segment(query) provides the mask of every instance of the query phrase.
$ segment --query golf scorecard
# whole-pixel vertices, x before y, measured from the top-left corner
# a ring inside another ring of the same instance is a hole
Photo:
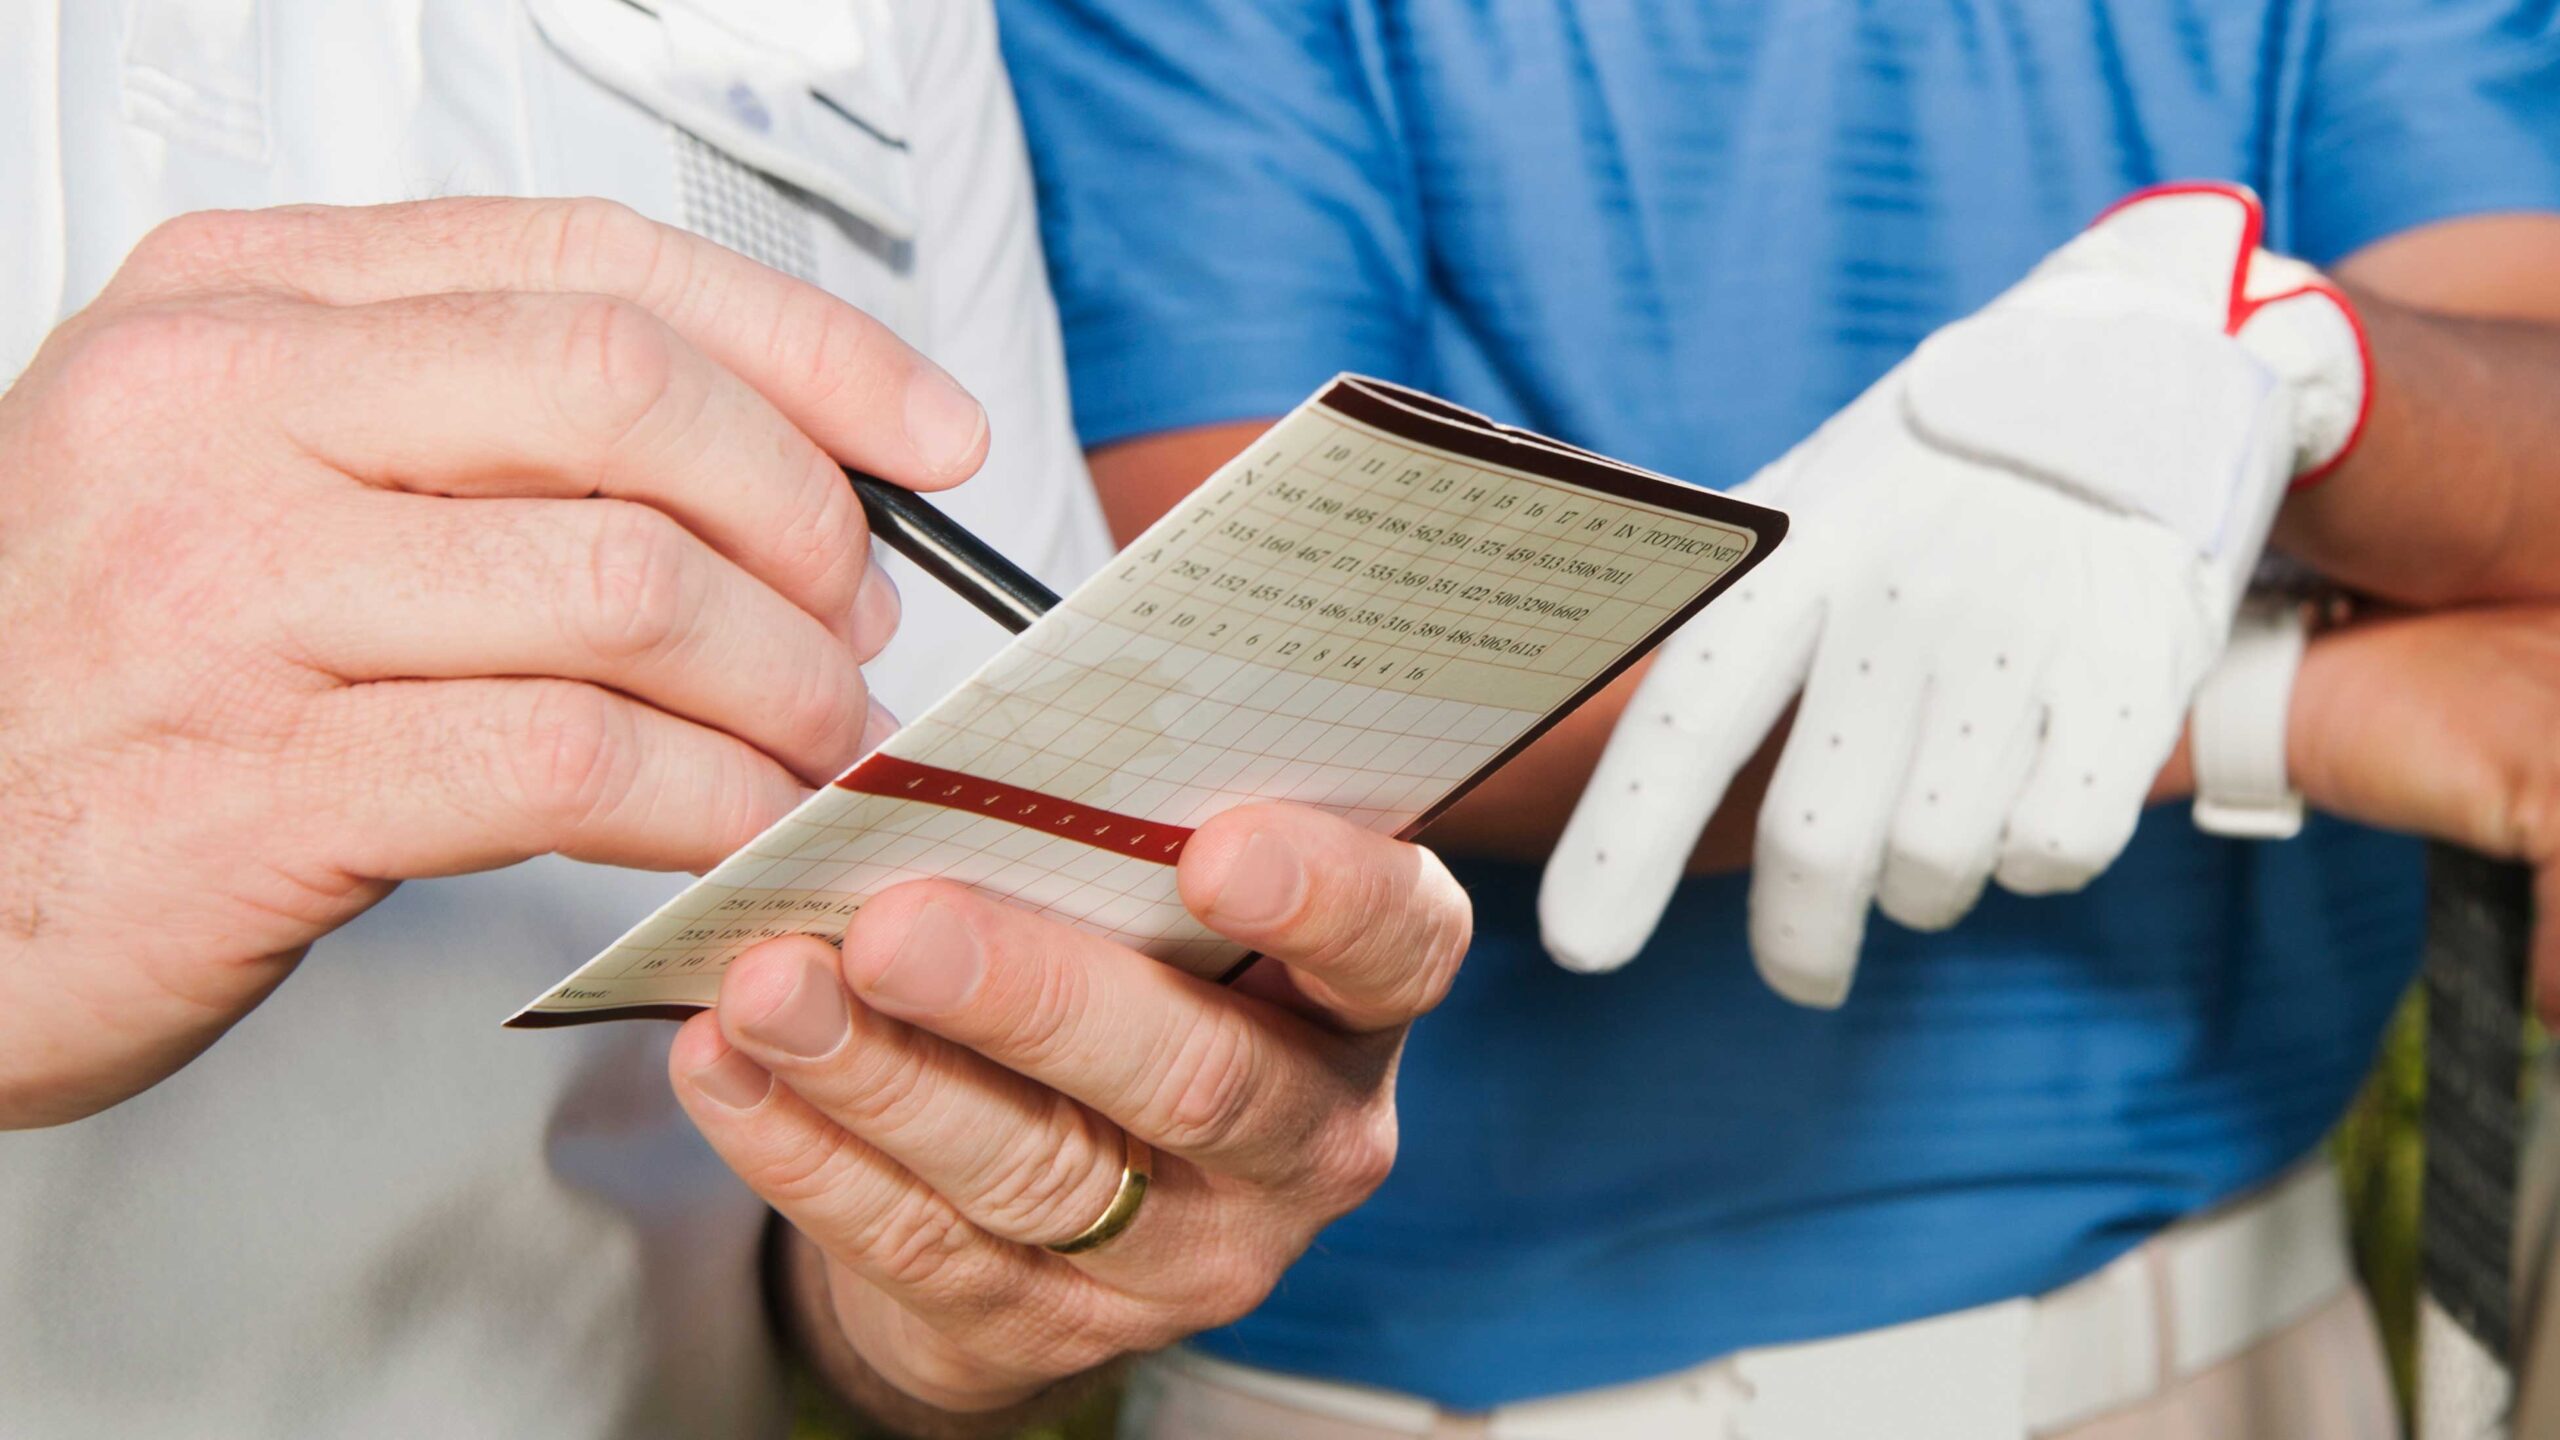
[[[1194,827],[1241,802],[1281,799],[1325,809],[1377,831],[1408,837],[1756,565],[1784,536],[1783,515],[1518,430],[1385,382],[1341,376],[1278,423],[935,706],[509,1020],[524,1027],[688,1013],[712,1004],[727,963],[758,940],[802,932],[839,940],[864,898],[902,881],[939,876],[1111,938],[1203,977],[1221,977],[1251,957],[1182,908],[1173,869]]]

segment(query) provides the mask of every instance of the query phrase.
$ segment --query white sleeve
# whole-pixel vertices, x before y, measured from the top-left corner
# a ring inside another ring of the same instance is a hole
[[[12,383],[58,320],[63,298],[65,237],[61,164],[59,8],[49,0],[0,5],[0,217],[0,277],[8,277],[0,294],[0,389]]]
[[[897,18],[908,69],[917,180],[917,342],[987,404],[991,429],[990,459],[979,477],[949,495],[946,509],[1062,592],[1083,579],[1111,555],[1111,547],[1073,429],[1058,319],[1042,257],[1029,162],[1014,96],[1001,63],[991,0],[902,0]]]

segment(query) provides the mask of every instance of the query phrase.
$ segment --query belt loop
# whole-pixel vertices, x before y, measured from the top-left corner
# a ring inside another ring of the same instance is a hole
[[[2139,1251],[2150,1295],[2154,1333],[2154,1394],[2165,1393],[2178,1379],[2178,1329],[2171,1271],[2162,1248],[2156,1244],[2147,1244]]]

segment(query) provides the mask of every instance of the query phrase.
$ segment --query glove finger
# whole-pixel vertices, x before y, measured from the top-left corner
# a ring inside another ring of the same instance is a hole
[[[1898,922],[1919,931],[1950,928],[1976,905],[1998,859],[2006,820],[2028,779],[2037,752],[2043,718],[2029,655],[1993,648],[1944,659],[1934,670],[1909,778],[1903,786],[1889,832],[1877,894],[1878,908]]]
[[[2127,646],[2083,650],[2057,659],[2054,684],[2048,689],[2046,733],[2025,788],[2012,811],[1995,876],[2003,888],[2028,897],[2080,890],[2112,864],[2132,837],[2151,786],[2180,734],[2187,697],[2185,688],[2173,683],[2163,645],[2146,641]]]
[[[1775,991],[1799,1004],[1831,1009],[1844,1001],[1851,985],[1888,827],[1910,766],[1925,683],[1918,645],[1861,627],[1850,633],[1836,619],[1815,660],[1796,719],[1761,811],[1750,900],[1750,936],[1758,969]]]
[[[1820,620],[1820,595],[1810,562],[1784,549],[1661,647],[1610,738],[1544,871],[1539,900],[1541,932],[1548,953],[1564,968],[1588,973],[1612,970],[1632,959],[1650,937],[1682,876],[1699,836],[1730,785],[1801,685]]]

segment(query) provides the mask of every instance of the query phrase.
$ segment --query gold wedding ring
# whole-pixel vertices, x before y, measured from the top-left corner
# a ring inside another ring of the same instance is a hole
[[[1124,1131],[1124,1166],[1119,1186],[1104,1212],[1088,1227],[1073,1237],[1043,1247],[1059,1255],[1089,1254],[1114,1240],[1132,1225],[1150,1186],[1152,1153],[1147,1144]]]

